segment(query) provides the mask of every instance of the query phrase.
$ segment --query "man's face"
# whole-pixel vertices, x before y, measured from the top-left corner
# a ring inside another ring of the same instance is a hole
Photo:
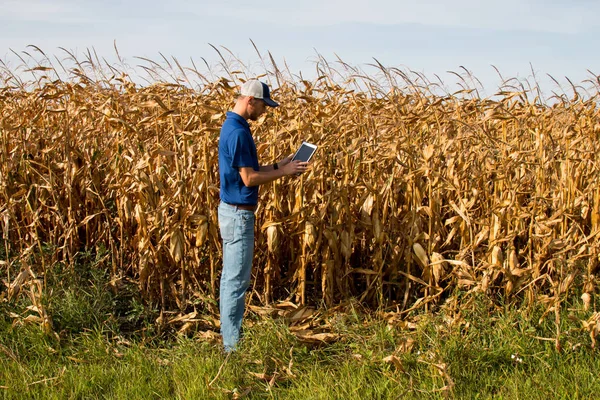
[[[255,121],[264,113],[266,112],[266,104],[263,100],[255,98],[252,98],[249,103],[249,119]]]

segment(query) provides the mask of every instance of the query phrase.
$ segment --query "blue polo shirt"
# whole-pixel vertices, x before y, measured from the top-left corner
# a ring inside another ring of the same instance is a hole
[[[226,113],[226,119],[223,124],[220,132],[219,147],[220,198],[223,202],[238,205],[256,205],[258,201],[258,186],[250,187],[245,186],[239,172],[239,168],[244,167],[252,167],[255,171],[259,171],[259,166],[256,147],[247,121],[239,115],[231,111]]]

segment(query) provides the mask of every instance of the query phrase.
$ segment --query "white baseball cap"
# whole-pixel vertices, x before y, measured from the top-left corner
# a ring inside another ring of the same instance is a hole
[[[240,94],[244,96],[251,96],[255,98],[263,100],[265,104],[271,107],[277,107],[280,105],[270,98],[270,91],[268,85],[257,80],[249,80],[242,85]]]

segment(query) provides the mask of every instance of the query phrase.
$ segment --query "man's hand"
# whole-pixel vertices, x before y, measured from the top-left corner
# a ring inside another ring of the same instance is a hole
[[[291,155],[287,157],[278,162],[277,163],[280,168],[283,167],[291,162],[293,155]]]
[[[303,173],[307,171],[308,166],[308,162],[304,162],[299,160],[291,161],[290,162],[287,158],[284,160],[288,160],[289,161],[280,168],[284,173],[286,175],[298,175]],[[292,159],[288,157],[290,160]]]

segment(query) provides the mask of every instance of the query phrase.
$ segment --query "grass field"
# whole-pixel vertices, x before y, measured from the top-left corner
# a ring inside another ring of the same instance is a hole
[[[45,335],[38,324],[31,324],[10,314],[20,308],[26,316],[25,301],[16,304],[0,303],[0,399],[211,399],[245,398],[268,399],[504,398],[509,399],[594,398],[600,389],[600,359],[580,321],[590,314],[578,298],[562,308],[561,351],[556,351],[553,339],[556,329],[551,317],[538,323],[544,308],[518,310],[513,306],[499,307],[477,294],[460,309],[447,303],[434,313],[410,315],[401,321],[381,312],[368,312],[352,301],[335,312],[321,314],[336,339],[327,344],[307,343],[294,334],[287,319],[264,317],[251,311],[248,315],[245,334],[240,350],[227,359],[223,354],[215,332],[192,329],[182,336],[168,330],[159,331],[154,321],[158,314],[140,306],[134,289],[113,296],[106,273],[89,267],[53,271],[45,301],[52,315],[56,335]]]

